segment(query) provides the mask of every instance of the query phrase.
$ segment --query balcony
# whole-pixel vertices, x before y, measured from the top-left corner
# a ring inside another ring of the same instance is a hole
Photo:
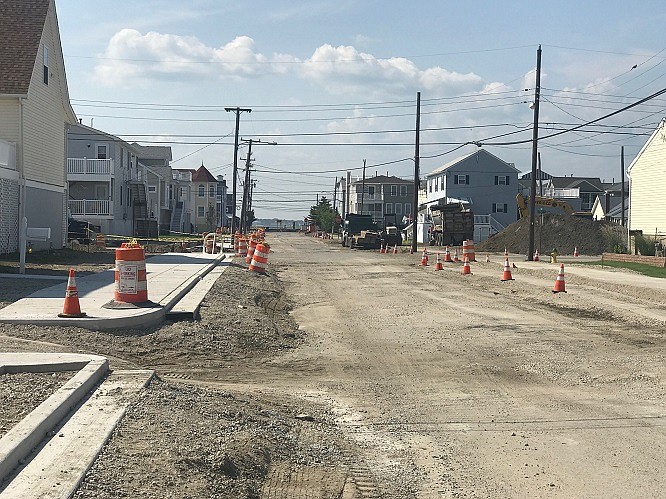
[[[67,179],[70,181],[107,181],[114,175],[114,167],[112,159],[99,159],[77,158],[67,158]]]
[[[82,199],[80,200],[69,200],[69,209],[71,217],[82,216],[88,216],[109,217],[113,217],[112,208],[113,210],[112,202],[108,200],[92,200]]]
[[[172,173],[172,180],[188,182],[192,182],[192,173],[190,172],[181,172],[173,170]]]

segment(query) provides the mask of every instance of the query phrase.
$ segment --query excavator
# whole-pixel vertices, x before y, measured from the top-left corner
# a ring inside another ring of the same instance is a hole
[[[545,211],[558,214],[564,214],[574,215],[575,211],[568,202],[552,198],[540,196],[535,196],[535,206],[546,208]],[[517,194],[516,198],[519,212],[520,218],[524,218],[529,216],[529,207],[526,200],[522,194]]]

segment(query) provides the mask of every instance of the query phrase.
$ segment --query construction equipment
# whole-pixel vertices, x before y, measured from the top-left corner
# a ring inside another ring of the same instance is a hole
[[[559,214],[565,214],[574,215],[575,211],[571,205],[566,201],[548,197],[536,196],[535,199],[535,205],[539,207],[544,211]],[[524,218],[529,217],[529,207],[526,200],[522,194],[517,194],[516,199],[520,218]]]
[[[376,249],[380,247],[381,238],[379,236],[379,230],[371,215],[363,215],[350,213],[345,216],[342,234],[342,238],[341,245],[353,248],[359,246],[372,248]]]
[[[474,217],[473,212],[462,203],[449,203],[447,204],[430,206],[431,215],[433,222],[433,226],[431,234],[431,244],[440,245],[450,245],[457,246],[462,244],[466,240],[471,240],[474,236]]]

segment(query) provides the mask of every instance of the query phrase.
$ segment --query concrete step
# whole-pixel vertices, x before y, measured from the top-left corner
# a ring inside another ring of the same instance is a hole
[[[232,258],[226,258],[221,262],[207,274],[200,278],[191,291],[182,297],[166,314],[167,319],[176,320],[195,319],[199,319],[199,308],[209,290],[210,290],[220,276],[231,263]]]
[[[83,403],[80,407],[72,412],[61,425],[53,430],[32,455],[28,457],[29,461],[23,465],[11,476],[5,488],[0,490],[0,499],[12,499],[38,498],[45,499],[66,499],[73,495],[85,474],[101,451],[113,431],[124,415],[129,405],[148,384],[154,375],[154,371],[148,370],[122,371],[118,370],[112,372],[105,380]]]

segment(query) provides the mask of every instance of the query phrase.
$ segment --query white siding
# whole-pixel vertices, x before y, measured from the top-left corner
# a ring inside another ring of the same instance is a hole
[[[630,199],[630,229],[635,230],[643,230],[645,235],[653,235],[655,231],[661,234],[666,233],[666,212],[664,208],[664,197],[666,193],[666,128],[663,121],[659,128],[631,166]]]
[[[6,99],[0,98],[0,139],[10,142],[17,143],[19,140],[19,112],[18,99]]]

